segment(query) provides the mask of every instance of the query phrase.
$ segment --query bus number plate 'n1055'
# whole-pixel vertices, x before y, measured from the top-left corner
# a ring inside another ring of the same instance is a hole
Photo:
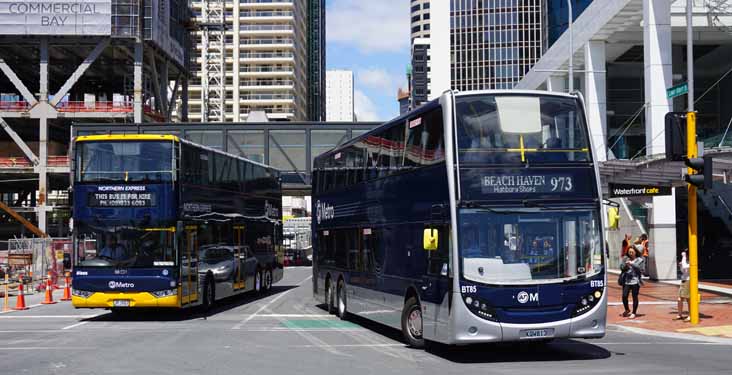
[[[486,175],[482,177],[482,193],[493,194],[532,193],[566,193],[575,191],[575,184],[572,176],[564,175]]]

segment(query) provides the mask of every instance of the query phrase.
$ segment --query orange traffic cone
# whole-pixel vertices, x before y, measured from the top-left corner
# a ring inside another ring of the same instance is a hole
[[[45,298],[42,304],[54,304],[58,302],[53,301],[52,293],[53,289],[52,285],[51,276],[50,272],[49,272],[46,285]]]
[[[63,298],[62,296],[61,301],[71,301],[70,280],[69,273],[67,272],[65,276],[65,281]]]
[[[28,308],[25,303],[24,294],[24,290],[22,280],[21,282],[18,286],[18,294],[16,298],[16,306],[13,310],[27,310]]]

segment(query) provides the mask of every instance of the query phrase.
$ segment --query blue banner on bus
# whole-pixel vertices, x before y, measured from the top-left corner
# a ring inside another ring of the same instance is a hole
[[[573,199],[578,198],[592,199],[597,192],[593,177],[593,170],[589,168],[516,168],[512,169],[500,168],[460,168],[462,199],[479,201],[488,200],[556,199],[571,195]]]

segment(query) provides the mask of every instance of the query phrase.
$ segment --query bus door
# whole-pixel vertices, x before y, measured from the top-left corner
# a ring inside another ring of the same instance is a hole
[[[449,255],[450,243],[448,226],[444,225],[426,227],[424,234],[426,237],[428,231],[432,231],[437,234],[437,247],[432,249],[425,247],[427,262],[422,278],[421,293],[421,298],[423,310],[423,329],[425,338],[435,338],[439,325],[447,325],[450,299],[450,292],[451,285],[449,275]]]
[[[181,304],[186,305],[198,301],[198,240],[197,225],[189,225],[185,227],[185,243],[182,251],[181,272]]]
[[[244,225],[234,225],[233,229],[234,231],[234,239],[235,243],[234,252],[235,265],[236,269],[234,274],[233,287],[234,290],[239,290],[246,287],[246,279],[245,268],[244,270],[247,255],[243,248],[244,244],[244,232],[245,228]]]

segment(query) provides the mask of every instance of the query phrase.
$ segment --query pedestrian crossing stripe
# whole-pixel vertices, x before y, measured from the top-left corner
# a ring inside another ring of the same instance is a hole
[[[688,328],[676,330],[679,332],[696,332],[703,335],[712,336],[720,336],[732,338],[732,325],[727,325],[723,326],[703,327]]]

